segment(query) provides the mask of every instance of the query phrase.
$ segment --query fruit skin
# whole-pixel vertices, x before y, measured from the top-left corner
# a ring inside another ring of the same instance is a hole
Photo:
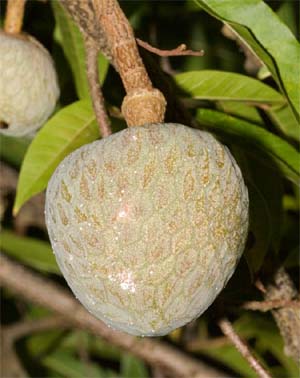
[[[0,89],[0,122],[9,126],[6,128],[1,128],[0,132],[7,135],[16,136],[20,136],[28,134],[34,131],[44,123],[53,111],[57,100],[59,96],[59,89],[55,70],[52,59],[46,49],[32,37],[25,35],[16,36],[0,32]]]
[[[74,293],[84,306],[95,316],[114,328],[136,335],[156,336],[165,334],[197,317],[205,311],[225,285],[233,273],[244,248],[248,227],[248,193],[239,168],[227,148],[221,145],[211,134],[177,124],[154,124],[129,128],[103,139],[81,147],[63,160],[49,182],[46,198],[46,221],[51,243],[61,270]]]

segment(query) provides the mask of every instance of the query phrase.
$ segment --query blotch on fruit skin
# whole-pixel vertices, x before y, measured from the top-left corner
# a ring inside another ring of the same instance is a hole
[[[62,223],[64,226],[68,225],[69,221],[66,215],[64,208],[61,203],[58,203],[57,205],[60,219]]]
[[[130,128],[80,148],[67,157],[57,169],[49,182],[46,199],[46,220],[51,242],[63,274],[81,302],[98,318],[114,328],[133,334],[150,336],[163,335],[187,323],[205,311],[231,277],[243,251],[248,229],[248,194],[239,168],[227,149],[208,133],[177,124],[155,124]],[[69,244],[66,249],[63,228],[67,228]],[[55,224],[52,218],[50,209],[58,213]],[[99,163],[99,156],[104,156],[106,160]],[[70,255],[76,256],[69,265]]]
[[[88,183],[88,180],[84,174],[82,174],[80,184],[80,194],[83,199],[88,200],[90,199],[90,191]]]
[[[186,174],[184,178],[184,200],[186,200],[191,197],[192,193],[194,192],[195,186],[195,180],[194,178],[191,170],[189,170]]]
[[[87,215],[80,210],[78,206],[76,206],[74,210],[75,214],[75,218],[79,223],[82,222],[86,222],[88,219]]]
[[[61,193],[63,198],[68,202],[70,202],[72,198],[72,197],[64,181],[62,181],[61,184]]]

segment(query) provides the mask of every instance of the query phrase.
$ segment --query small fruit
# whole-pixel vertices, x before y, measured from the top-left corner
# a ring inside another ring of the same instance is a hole
[[[0,132],[7,135],[16,136],[20,136],[31,133],[41,126],[47,119],[54,109],[57,100],[59,96],[59,89],[55,69],[51,57],[45,48],[33,38],[26,35],[10,35],[4,32],[0,32],[0,110]]]
[[[227,148],[221,145],[211,134],[177,124],[153,124],[139,127],[132,127],[80,148],[65,158],[53,175],[47,189],[46,210],[46,220],[51,242],[59,265],[69,285],[82,304],[93,314],[112,327],[136,335],[163,335],[197,317],[206,310],[230,278],[243,251],[248,227],[248,194],[239,168]]]

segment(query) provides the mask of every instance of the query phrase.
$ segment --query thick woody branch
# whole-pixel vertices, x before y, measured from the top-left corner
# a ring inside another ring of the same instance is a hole
[[[103,32],[112,55],[114,64],[116,69],[120,75],[127,94],[122,105],[122,112],[127,122],[128,126],[136,126],[145,124],[162,122],[164,118],[166,102],[161,92],[153,87],[149,77],[139,54],[133,31],[127,19],[116,0],[92,0],[97,18]]]
[[[260,378],[272,378],[269,374],[256,358],[254,357],[246,343],[240,338],[234,330],[230,322],[225,318],[224,318],[219,321],[219,326],[224,334],[228,337],[235,346],[236,348],[243,356],[248,362],[250,365],[256,372]]]
[[[43,278],[20,265],[13,262],[4,256],[1,256],[0,275],[0,282],[27,300],[31,301],[47,308],[62,316],[68,322],[74,326],[84,329],[101,338],[132,353],[152,366],[158,365],[163,367],[169,371],[174,377],[177,376],[191,378],[195,377],[210,378],[217,378],[224,375],[200,362],[193,359],[172,347],[155,340],[147,339],[140,339],[111,329],[102,322],[91,315],[73,296],[63,289],[54,284],[49,280]]]
[[[8,0],[7,4],[6,13],[4,24],[4,30],[6,33],[13,34],[18,34],[21,32],[23,21],[24,12],[25,4],[25,0]]]

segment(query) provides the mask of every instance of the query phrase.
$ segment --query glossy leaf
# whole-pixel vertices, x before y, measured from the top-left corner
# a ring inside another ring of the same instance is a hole
[[[102,358],[115,361],[120,359],[121,352],[120,351],[117,347],[103,340],[98,337],[92,337],[90,341],[90,347],[93,352],[98,355]]]
[[[78,96],[81,100],[90,97],[87,77],[86,72],[86,58],[84,42],[80,31],[75,23],[63,8],[59,1],[52,1],[51,4],[54,12],[56,23],[55,38],[61,45],[65,55],[70,65],[73,75]],[[100,83],[103,83],[106,76],[109,64],[106,58],[101,54],[99,54],[98,62]]]
[[[215,346],[204,348],[199,350],[201,353],[206,355],[215,360],[220,362],[234,371],[238,374],[245,378],[254,378],[258,376],[252,369],[249,364],[245,359],[234,346],[230,345],[222,345],[224,346],[215,347]]]
[[[58,267],[53,253],[50,244],[44,241],[34,238],[26,237],[22,237],[17,235],[13,232],[8,230],[2,230],[0,234],[0,247],[5,253],[14,258],[31,267],[45,272],[52,273],[60,274],[60,271]]]
[[[264,126],[264,123],[256,107],[250,105],[242,102],[226,101],[218,101],[217,104],[217,109],[241,119],[248,121],[257,125]]]
[[[221,20],[233,29],[262,61],[268,68],[279,86],[284,92],[298,117],[300,113],[299,89],[300,65],[298,64],[300,57],[300,48],[298,42],[290,30],[271,9],[263,0],[228,0],[224,1],[214,0],[195,0],[200,6],[213,16]]]
[[[62,109],[51,118],[38,133],[28,149],[21,168],[14,207],[14,213],[17,213],[21,207],[29,198],[45,189],[50,178],[56,168],[63,158],[76,149],[99,138],[99,131],[91,105],[89,101],[83,100],[72,104]]]
[[[192,71],[179,74],[175,77],[177,83],[183,90],[194,98],[198,99],[230,101],[242,101],[255,103],[284,104],[285,100],[283,96],[268,85],[264,84],[258,80],[237,73],[209,70],[203,70],[201,71]]]
[[[268,109],[267,112],[275,124],[281,131],[283,133],[287,136],[296,140],[296,141],[300,141],[300,124],[296,119],[290,107],[288,106],[284,106],[279,108],[275,107]]]
[[[252,274],[259,270],[264,260],[266,253],[270,250],[277,253],[279,250],[281,239],[283,210],[282,206],[283,192],[282,177],[278,174],[276,165],[271,169],[264,165],[260,164],[254,156],[240,149],[235,147],[232,151],[241,169],[249,191],[250,219],[250,223],[249,230],[251,235],[246,250],[245,256],[249,267]]]
[[[125,353],[123,353],[121,359],[121,374],[122,378],[145,378],[149,376],[149,375],[145,366],[143,362],[135,357],[129,354]]]
[[[287,1],[283,1],[277,11],[277,14],[281,19],[289,28],[293,33],[296,37],[297,35],[297,12],[295,12],[295,8],[297,9],[297,3],[289,0],[285,0]]]
[[[54,345],[58,344],[63,337],[64,330],[58,329],[56,330],[45,331],[41,333],[34,333],[28,337],[27,336],[26,343],[26,347],[29,353],[35,358],[39,358],[41,354],[47,354],[48,352],[53,346]]]
[[[23,160],[24,156],[31,141],[28,137],[22,137],[18,138],[4,135],[0,133],[0,157],[4,160],[10,164],[14,165],[15,167],[19,167]]]
[[[266,200],[256,185],[252,181],[247,183],[249,194],[249,205],[250,203],[249,212],[250,220],[249,229],[253,236],[253,243],[250,248],[245,250],[245,256],[251,273],[254,273],[258,271],[262,264],[265,256],[269,248],[271,243],[272,231],[272,221],[271,216]]]
[[[85,377],[102,378],[106,378],[105,370],[103,370],[98,366],[94,363],[88,362],[82,362],[77,358],[70,353],[67,353],[62,350],[59,350],[45,357],[44,357],[42,361],[44,365],[56,372],[67,378],[80,378]]]
[[[283,221],[282,223],[283,215],[283,184],[281,176],[277,171],[277,166],[272,169],[260,164],[256,159],[248,155],[248,171],[251,176],[252,181],[262,196],[264,198],[267,210],[270,216],[271,226],[271,248],[277,253],[279,252],[281,240]],[[258,221],[258,217],[256,217],[256,221]]]
[[[258,158],[262,164],[268,165],[268,161],[271,168],[275,165],[285,177],[299,185],[300,174],[299,169],[300,159],[300,155],[297,150],[286,141],[264,129],[251,123],[241,120],[226,114],[211,110],[205,109],[199,109],[197,112],[197,118],[200,123],[211,131],[227,136],[231,142],[241,146],[251,154]]]

